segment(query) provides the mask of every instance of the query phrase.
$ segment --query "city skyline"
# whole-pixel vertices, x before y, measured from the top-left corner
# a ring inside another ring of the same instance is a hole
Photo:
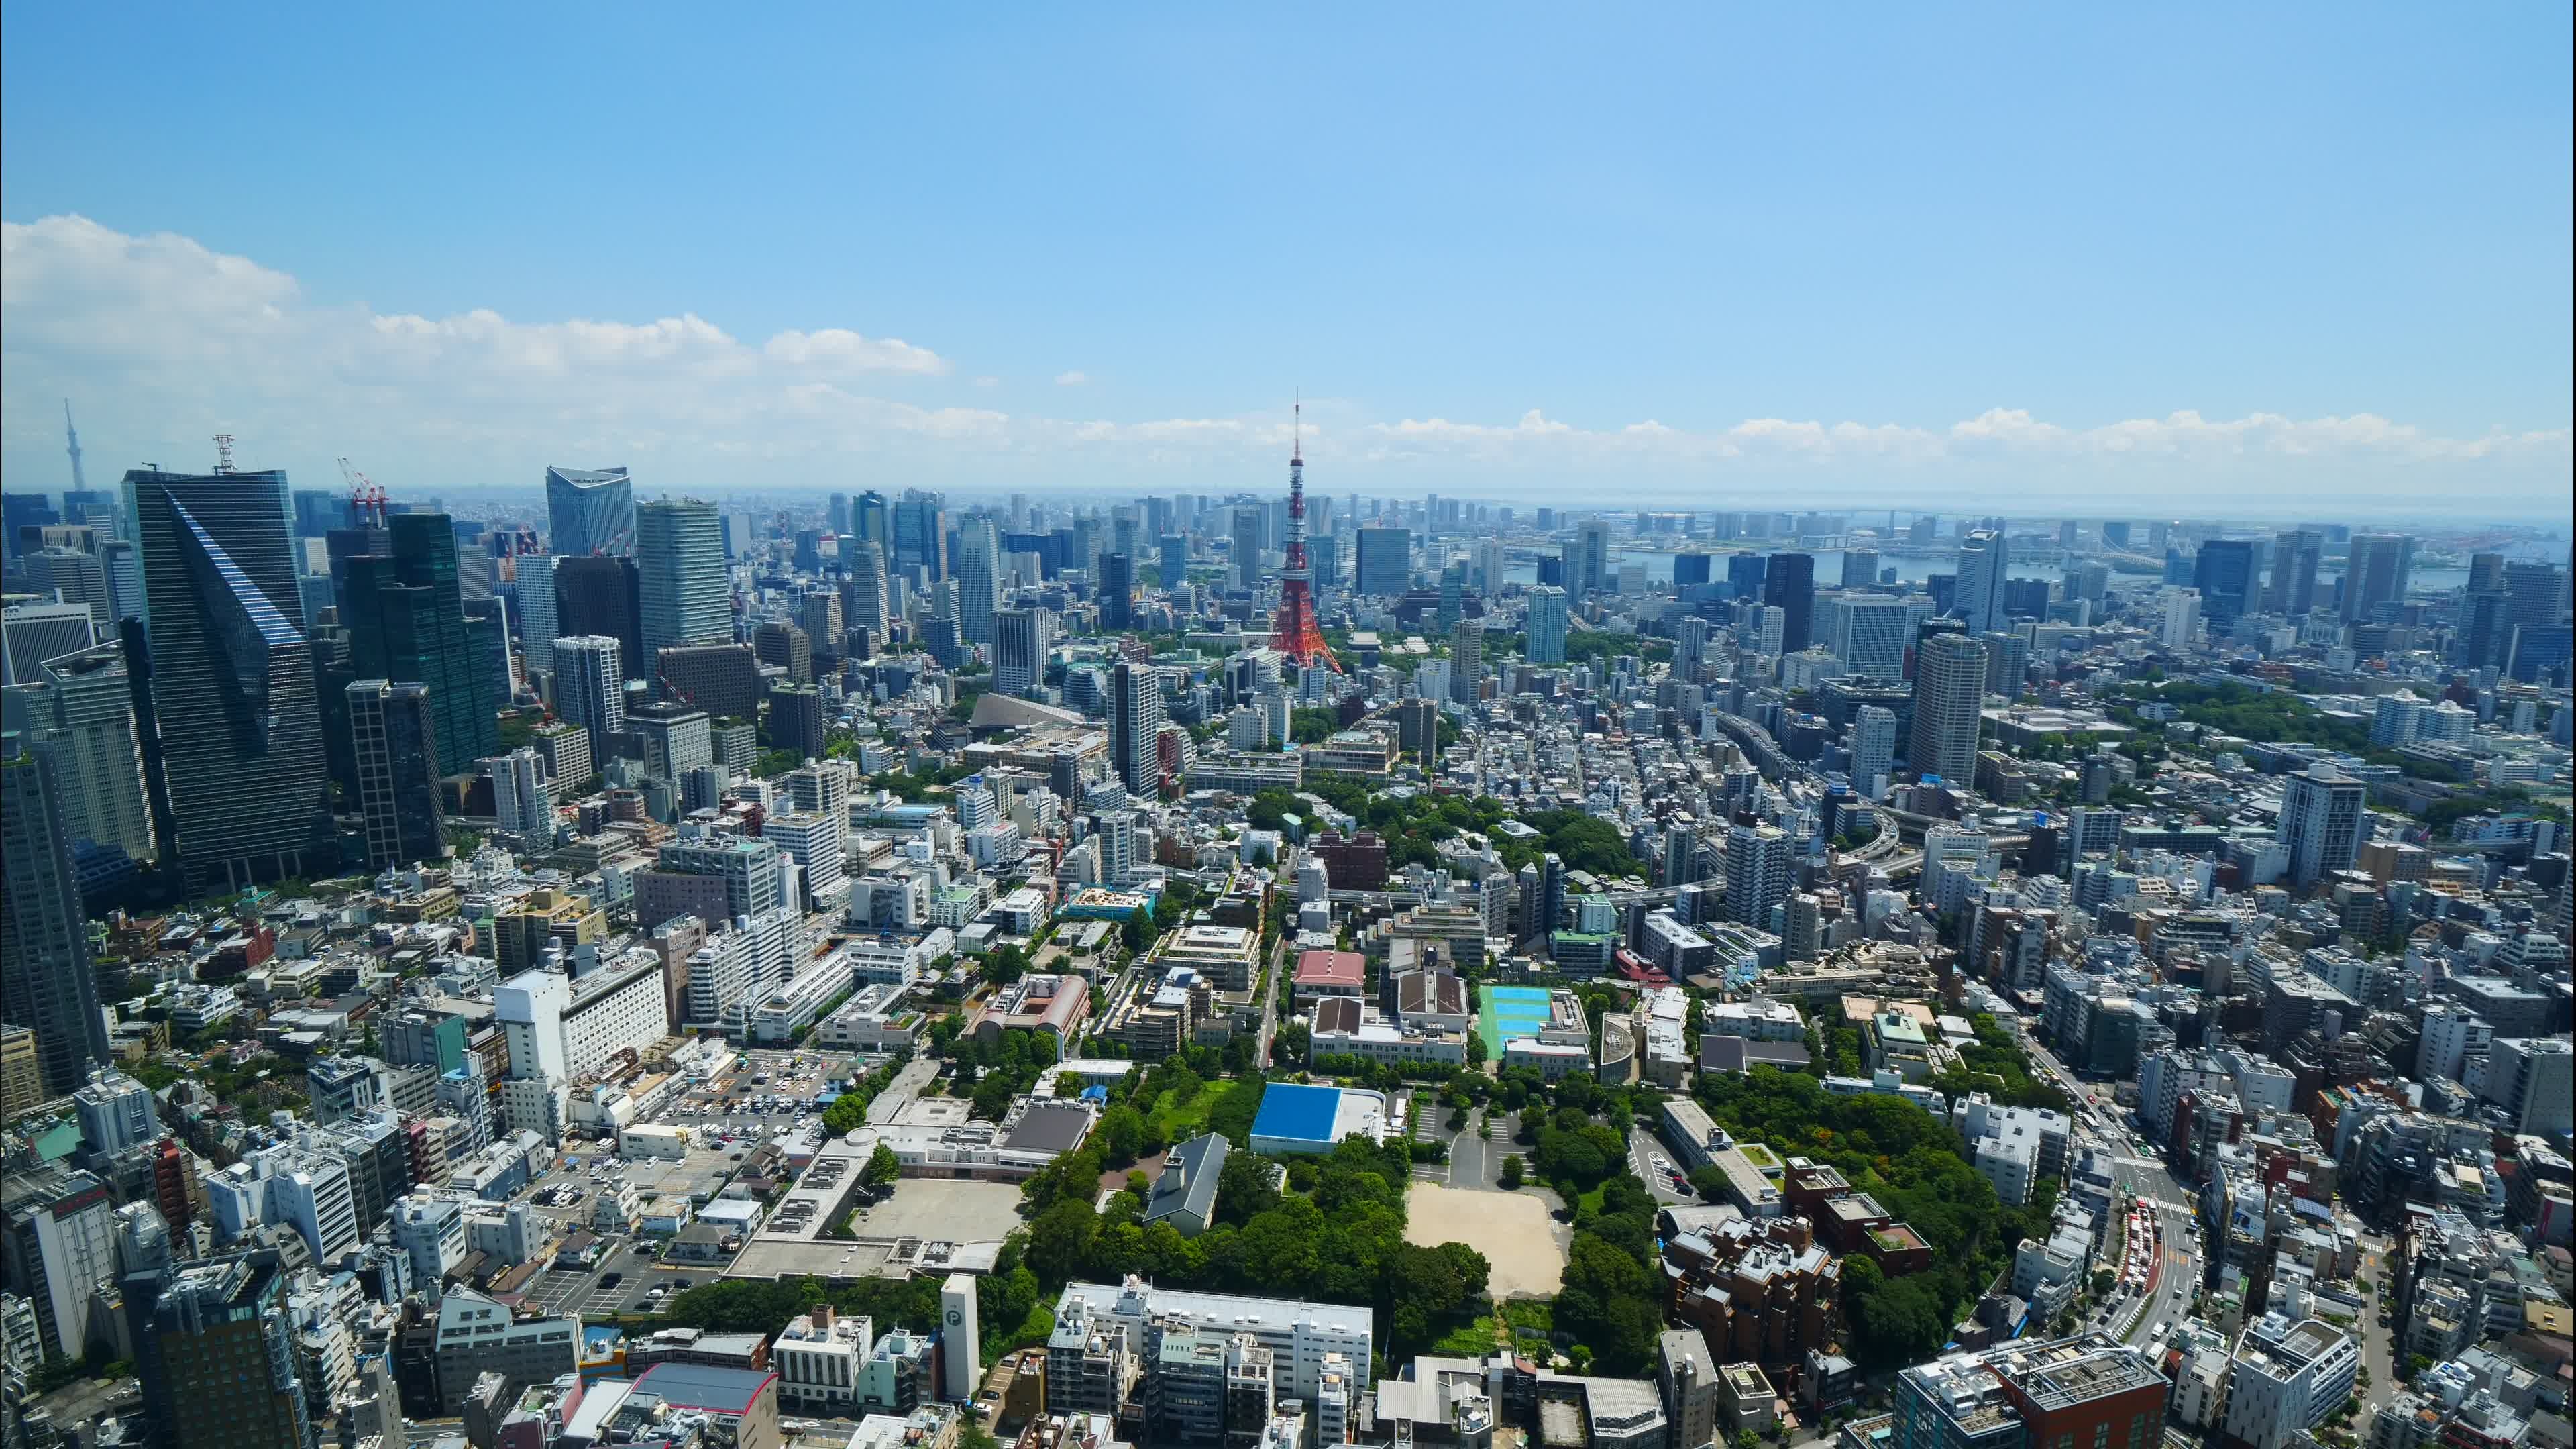
[[[1928,18],[1845,36],[1800,21],[1686,16],[1601,35],[1563,35],[1508,14],[1470,35],[1412,16],[1277,34],[1229,16],[1029,23],[998,39],[918,16],[829,21],[791,48],[759,28],[688,36],[701,76],[741,103],[608,117],[464,105],[438,129],[372,105],[330,47],[369,40],[445,55],[444,36],[271,33],[180,16],[142,36],[80,14],[11,16],[1,177],[9,322],[0,457],[13,488],[61,487],[67,396],[97,461],[201,466],[208,433],[317,484],[341,455],[413,496],[516,481],[553,462],[630,464],[649,493],[855,488],[1094,493],[1274,487],[1300,385],[1316,491],[1747,504],[1789,489],[1818,504],[2114,513],[2131,498],[2166,516],[2305,514],[2330,493],[2352,518],[2565,519],[2571,454],[2566,16],[2498,16],[2421,35],[2402,17],[2345,17],[2326,48],[2293,16],[2237,17],[2242,54],[2208,55],[2195,26],[2031,14],[1970,36]],[[600,74],[668,39],[539,23],[509,49],[448,56],[464,92],[534,95],[572,54]],[[81,87],[258,67],[297,77],[262,115],[83,105]]]

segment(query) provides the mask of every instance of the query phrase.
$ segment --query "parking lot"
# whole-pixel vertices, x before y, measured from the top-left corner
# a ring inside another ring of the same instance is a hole
[[[688,1129],[708,1147],[729,1150],[756,1144],[806,1124],[836,1097],[834,1082],[846,1082],[854,1072],[864,1069],[855,1057],[835,1053],[759,1050],[747,1052],[748,1062],[691,1091],[652,1120]]]
[[[621,1245],[588,1269],[554,1268],[539,1276],[526,1292],[525,1303],[546,1314],[603,1317],[655,1311],[672,1294],[717,1277],[718,1269],[702,1266],[679,1268],[657,1265],[650,1256],[656,1244],[647,1241]]]

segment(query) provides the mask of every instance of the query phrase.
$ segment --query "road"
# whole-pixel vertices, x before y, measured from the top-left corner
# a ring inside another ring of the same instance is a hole
[[[2144,1344],[2190,1315],[2203,1273],[2194,1195],[2160,1162],[2147,1155],[2114,1108],[2094,1108],[2091,1092],[2025,1029],[2023,1043],[2032,1062],[2050,1075],[2077,1105],[2076,1128],[2079,1137],[2104,1152],[2112,1162],[2115,1188],[2123,1202],[2114,1209],[2123,1212],[2126,1199],[2137,1199],[2153,1205],[2159,1226],[2158,1261],[2152,1288],[2146,1301],[2115,1306],[2106,1327],[2129,1342]],[[2088,1107],[2100,1113],[2097,1118],[2087,1118]]]

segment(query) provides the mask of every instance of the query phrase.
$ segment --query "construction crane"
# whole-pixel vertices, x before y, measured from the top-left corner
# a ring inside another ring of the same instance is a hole
[[[349,459],[344,456],[336,460],[344,479],[350,486],[350,505],[351,527],[386,527],[387,496],[384,490],[364,473],[354,468]]]

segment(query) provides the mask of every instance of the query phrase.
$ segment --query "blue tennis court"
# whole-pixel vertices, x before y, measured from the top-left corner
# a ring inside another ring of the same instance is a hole
[[[1480,988],[1482,1000],[1478,1026],[1492,1055],[1498,1059],[1505,1041],[1520,1037],[1533,1037],[1548,1025],[1552,1017],[1549,992],[1544,988],[1488,985]]]

